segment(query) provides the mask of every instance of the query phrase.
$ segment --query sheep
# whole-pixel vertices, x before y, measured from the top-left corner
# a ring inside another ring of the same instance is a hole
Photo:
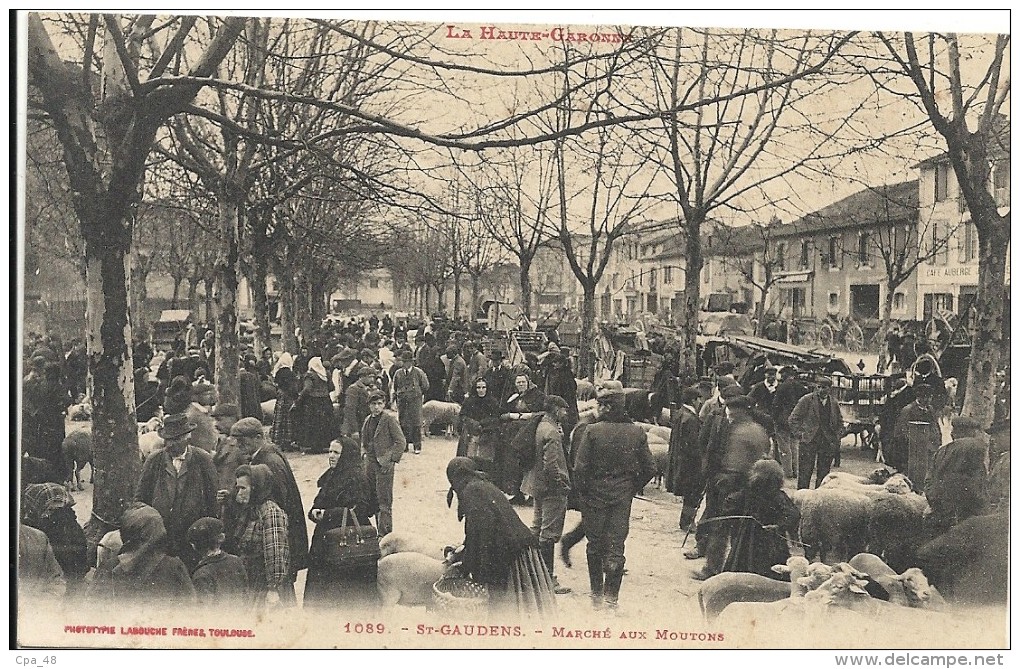
[[[263,418],[261,422],[265,425],[272,425],[275,417],[276,399],[270,399],[260,403]]]
[[[90,421],[92,417],[92,407],[90,403],[87,399],[84,399],[76,404],[70,406],[67,410],[67,415],[70,420],[76,422],[83,422]]]
[[[430,400],[425,402],[422,408],[422,416],[423,432],[427,434],[430,433],[432,424],[437,422],[442,424],[451,426],[459,415],[461,408],[460,404],[452,402],[443,402],[436,400]]]
[[[150,454],[164,447],[164,441],[157,432],[149,432],[144,434],[140,434],[138,438],[139,444],[139,450],[140,458],[144,461]]]
[[[395,532],[391,532],[380,540],[380,547],[381,557],[385,557],[392,554],[401,553],[416,553],[436,558],[436,554],[443,558],[443,550],[437,550],[437,546],[429,543],[418,536],[404,534]]]
[[[162,418],[155,416],[145,423],[138,423],[138,434],[140,435],[158,431],[163,426]]]
[[[792,496],[801,513],[800,538],[805,544],[805,555],[810,561],[817,557],[824,561],[831,558],[845,559],[852,555],[863,551],[866,541],[872,501],[868,496],[854,491],[837,488],[818,488],[814,490],[805,489],[796,491]]]
[[[596,389],[594,385],[586,379],[576,379],[576,396],[579,401],[585,401],[594,400],[596,397]]]
[[[69,491],[74,489],[85,490],[81,474],[86,464],[90,465],[90,484],[94,483],[94,474],[92,436],[90,431],[79,429],[71,432],[63,439],[61,447],[65,465],[64,476],[64,485]]]
[[[577,408],[579,413],[584,413],[589,411],[593,411],[597,410],[598,401],[594,399],[584,400],[577,400]]]
[[[865,483],[858,480],[852,475],[830,475],[824,478],[819,488],[838,489],[845,489],[872,497],[888,493],[899,494],[909,494],[913,489],[913,484],[904,474],[898,473],[890,476],[882,483]]]
[[[653,433],[649,433],[648,445],[652,455],[652,459],[655,470],[654,483],[658,489],[662,489],[663,477],[668,464],[669,452],[669,446],[668,441],[664,441],[655,437]]]
[[[824,477],[818,487],[840,485],[845,481],[866,485],[879,484],[885,484],[894,473],[887,467],[882,467],[875,470],[867,476],[860,476],[852,474],[848,472],[832,472]]]
[[[795,555],[789,559],[785,565],[777,565],[773,567],[774,572],[790,574],[791,582],[786,582],[751,573],[733,572],[724,572],[713,576],[703,582],[698,592],[698,601],[703,616],[707,622],[713,622],[729,604],[736,602],[771,602],[790,597],[802,596],[801,587],[796,583],[803,575],[808,567],[807,559]]]
[[[388,607],[398,604],[409,606],[431,604],[434,584],[443,577],[447,565],[440,560],[415,552],[402,552],[387,555],[379,560],[377,571],[377,585],[382,605]]]
[[[901,571],[913,565],[913,550],[923,542],[925,533],[924,518],[929,511],[926,499],[917,493],[897,494],[887,492],[880,494],[871,495],[871,512],[868,517],[867,534],[868,551],[881,557],[895,570]]]

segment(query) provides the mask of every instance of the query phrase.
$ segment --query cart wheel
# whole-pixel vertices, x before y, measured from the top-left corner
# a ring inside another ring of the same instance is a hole
[[[822,348],[829,350],[832,349],[834,338],[834,333],[832,327],[827,323],[822,325],[818,332],[818,342]]]
[[[862,329],[858,323],[851,323],[846,332],[845,341],[848,351],[853,352],[862,352],[864,349],[864,334]]]

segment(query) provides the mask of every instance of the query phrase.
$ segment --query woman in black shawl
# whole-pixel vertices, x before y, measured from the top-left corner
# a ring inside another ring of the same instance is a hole
[[[488,383],[484,377],[478,377],[474,382],[473,391],[465,401],[460,412],[461,428],[457,451],[458,457],[471,457],[479,470],[489,472],[494,471],[496,452],[496,445],[500,435],[499,408],[496,398],[489,393]]]
[[[304,607],[315,607],[343,605],[360,610],[377,606],[376,567],[360,569],[340,569],[327,563],[326,531],[341,527],[345,509],[352,509],[361,525],[370,525],[370,519],[378,510],[363,469],[359,443],[348,437],[342,437],[329,444],[329,467],[318,479],[319,490],[308,514],[309,519],[316,523],[309,554],[309,564],[304,594]],[[354,524],[348,518],[348,525]]]
[[[118,555],[98,566],[95,584],[99,595],[107,598],[121,607],[125,601],[132,601],[162,610],[169,610],[193,604],[195,600],[195,591],[186,567],[179,558],[166,555],[166,532],[161,515],[153,507],[140,503],[133,503],[121,516],[120,534],[123,545]]]
[[[78,522],[73,508],[75,501],[62,484],[48,482],[25,486],[22,496],[22,519],[24,524],[42,531],[48,539],[56,559],[64,574],[67,586],[66,595],[69,598],[76,596],[83,585],[85,576],[89,569],[85,534]]]
[[[497,473],[497,482],[506,493],[512,495],[512,504],[526,504],[525,496],[519,491],[523,476],[523,472],[512,447],[512,442],[519,431],[527,424],[529,419],[542,413],[545,399],[543,392],[531,381],[531,377],[522,369],[516,368],[512,378],[514,391],[505,401],[501,407],[502,432],[496,457]]]
[[[518,516],[500,490],[489,481],[485,474],[477,471],[471,458],[457,457],[448,463],[447,474],[451,487],[447,500],[450,505],[455,493],[458,501],[458,519],[464,519],[465,536],[463,545],[451,560],[466,577],[487,586],[490,600],[490,613],[506,616],[516,613],[524,616],[547,615],[555,610],[555,598],[552,580],[538,552],[536,538]]]
[[[784,477],[781,465],[773,459],[761,459],[754,463],[750,472],[747,486],[726,499],[725,504],[739,515],[745,517],[732,526],[730,533],[730,548],[722,571],[749,572],[772,578],[781,578],[772,571],[772,565],[784,564],[790,555],[787,537],[797,537],[800,514],[792,500],[782,489]]]

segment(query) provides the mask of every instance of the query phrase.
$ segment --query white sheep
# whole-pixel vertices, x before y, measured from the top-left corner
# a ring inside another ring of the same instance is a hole
[[[818,487],[841,485],[845,482],[850,482],[863,485],[884,484],[894,473],[884,466],[873,471],[867,476],[861,476],[852,474],[848,472],[832,472],[822,479]]]
[[[668,441],[664,441],[660,439],[652,433],[648,433],[648,445],[651,452],[653,465],[655,469],[654,482],[657,488],[661,489],[663,477],[668,464],[669,452],[669,446]]]
[[[408,535],[392,531],[380,540],[380,546],[381,558],[392,554],[401,553],[416,553],[432,557],[438,556],[443,557],[443,550],[441,546],[429,543],[420,537],[413,535]]]
[[[903,606],[939,611],[946,608],[946,603],[936,588],[930,584],[920,568],[912,567],[899,574],[876,555],[869,553],[862,553],[855,556],[849,561],[849,565],[859,571],[866,574],[881,585],[889,594],[889,602]]]
[[[903,474],[899,473],[891,475],[884,483],[867,483],[852,475],[844,475],[840,472],[839,475],[830,475],[825,478],[819,488],[834,489],[845,489],[872,497],[889,493],[898,494],[910,494],[913,488],[912,482]]]
[[[157,432],[149,432],[144,434],[140,434],[138,438],[139,446],[139,452],[140,456],[143,461],[152,453],[164,447],[164,441]]]
[[[593,412],[597,410],[598,403],[596,399],[582,400],[579,399],[577,402],[577,407],[579,414],[582,414],[591,411]]]
[[[461,408],[460,404],[452,402],[444,402],[436,400],[428,400],[422,407],[422,418],[423,432],[428,434],[433,423],[438,422],[442,424],[452,425],[459,415]]]
[[[576,396],[579,401],[592,400],[596,399],[596,389],[594,385],[586,379],[576,379]]]
[[[871,495],[871,511],[868,518],[867,537],[867,544],[869,552],[879,555],[894,569],[905,569],[911,566],[913,550],[923,542],[925,537],[924,519],[929,510],[927,500],[922,496],[915,493],[898,494],[886,492],[878,494]]]
[[[414,552],[402,552],[388,555],[379,559],[377,573],[377,586],[382,605],[389,607],[399,604],[407,606],[424,605],[429,606],[432,600],[433,585],[444,576],[446,564],[440,560]]]
[[[844,559],[863,551],[866,541],[872,501],[868,496],[854,491],[837,488],[818,488],[813,490],[807,489],[798,490],[791,496],[801,512],[800,540],[805,543],[805,555],[809,560],[818,557],[824,562],[832,558]]]
[[[712,622],[729,605],[735,602],[771,602],[790,597],[802,596],[802,590],[797,581],[803,577],[808,567],[807,559],[799,556],[795,556],[788,559],[786,564],[773,566],[773,571],[790,575],[790,582],[781,581],[756,574],[739,572],[724,572],[713,576],[703,582],[698,592],[698,601],[702,614],[706,621]]]

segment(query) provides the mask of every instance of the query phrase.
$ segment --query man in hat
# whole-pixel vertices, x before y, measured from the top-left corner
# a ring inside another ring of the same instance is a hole
[[[771,416],[773,413],[773,400],[778,387],[777,372],[776,368],[770,365],[764,368],[764,379],[751,387],[747,394],[756,409]]]
[[[726,398],[724,407],[726,427],[717,449],[709,452],[707,456],[710,462],[707,494],[711,500],[710,505],[719,511],[710,516],[707,508],[701,523],[703,529],[706,563],[703,569],[692,577],[698,580],[703,580],[721,572],[726,557],[727,541],[731,527],[727,521],[718,520],[708,523],[709,519],[736,514],[732,503],[746,487],[750,470],[757,460],[767,455],[770,447],[769,437],[765,429],[751,417],[752,404],[747,396],[738,395]]]
[[[784,471],[784,475],[788,478],[796,477],[798,473],[799,443],[792,433],[789,421],[790,416],[800,399],[810,391],[798,378],[798,371],[795,366],[789,365],[779,369],[777,373],[779,381],[772,399],[772,416],[775,428],[775,435],[776,445],[780,455]]]
[[[135,493],[135,501],[143,502],[157,510],[162,517],[167,534],[167,553],[182,559],[191,570],[197,563],[199,558],[188,545],[186,533],[189,527],[201,517],[218,516],[217,493],[217,473],[211,454],[191,444],[191,436],[196,427],[185,414],[172,414],[164,419],[163,425],[157,432],[164,441],[164,447],[156,450],[145,459]]]
[[[468,390],[468,370],[467,365],[456,346],[451,346],[447,349],[446,356],[448,360],[446,379],[447,377],[447,382],[446,397],[448,401],[460,404],[464,402],[465,396]]]
[[[356,438],[362,424],[369,413],[369,395],[375,388],[376,370],[369,366],[362,366],[358,374],[358,380],[346,390],[344,398],[344,417],[342,429],[342,434]]]
[[[468,364],[467,377],[469,384],[474,382],[478,378],[483,377],[488,370],[489,364],[489,360],[484,354],[482,345],[474,342],[467,342],[463,348],[463,355]]]
[[[281,603],[291,606],[296,605],[294,588],[297,572],[307,567],[308,545],[307,529],[301,496],[290,464],[277,447],[266,439],[263,425],[255,418],[242,418],[230,429],[230,436],[236,440],[245,462],[252,465],[266,464],[272,472],[273,485],[270,496],[287,515],[291,573],[288,582],[280,589]],[[221,490],[220,497],[225,502]]]
[[[932,387],[925,384],[913,385],[914,400],[901,411],[897,420],[893,439],[901,449],[906,444],[906,473],[909,479],[918,486],[923,486],[927,478],[928,470],[933,456],[942,444],[941,431],[932,402],[934,394]]]
[[[531,532],[539,539],[539,550],[550,574],[554,574],[554,545],[562,537],[570,484],[569,471],[563,442],[564,434],[563,423],[568,417],[568,402],[557,395],[546,395],[543,407],[544,413],[536,429],[534,451],[534,461],[530,470],[525,473],[520,490],[534,499],[534,512]],[[556,594],[567,594],[571,589],[560,586],[553,575]]]
[[[965,519],[982,513],[986,504],[985,493],[987,478],[988,445],[981,435],[981,424],[970,416],[955,416],[952,420],[952,441],[938,449],[934,456],[931,471],[925,486],[926,497],[931,507],[934,525],[942,532]]]
[[[583,523],[588,538],[587,557],[593,607],[600,608],[604,602],[610,609],[616,609],[625,567],[624,544],[629,532],[630,513],[633,497],[651,480],[655,470],[644,430],[633,423],[626,412],[626,399],[621,391],[608,391],[599,396],[599,421],[588,426],[578,446],[574,472],[574,481],[579,494]]]
[[[406,438],[408,447],[413,447],[414,454],[420,454],[422,446],[423,437],[421,428],[422,422],[421,412],[425,394],[430,386],[427,376],[423,370],[414,364],[414,356],[410,351],[406,351],[401,354],[401,367],[393,372],[392,386],[399,417],[400,426]]]
[[[512,387],[512,381],[510,378],[510,369],[504,357],[503,351],[493,347],[489,354],[490,364],[485,374],[485,379],[489,394],[501,403],[510,394]]]
[[[369,397],[369,415],[364,421],[360,434],[362,450],[365,455],[365,471],[375,499],[378,503],[377,527],[380,537],[393,531],[392,509],[394,470],[406,448],[406,439],[396,418],[384,411],[385,397],[380,391],[373,391]]]
[[[258,360],[253,356],[246,356],[238,375],[239,381],[238,392],[239,406],[241,417],[252,417],[260,420],[263,416],[260,401],[260,394],[261,386],[257,372]]]
[[[728,376],[718,376],[715,381],[715,391],[712,398],[703,403],[699,410],[699,418],[704,423],[708,418],[711,413],[721,413],[723,410],[723,403],[721,399],[723,390],[729,387],[735,387],[739,390],[738,395],[743,393],[735,380]]]
[[[232,427],[239,421],[239,410],[236,404],[230,403],[219,403],[209,412],[213,419],[217,433],[217,444],[213,456],[213,461],[217,471],[218,479],[218,498],[223,493],[229,494],[233,489],[236,479],[234,473],[237,467],[247,463],[247,459],[243,455],[237,442],[230,434]]]
[[[842,414],[838,404],[831,395],[832,379],[823,376],[818,379],[816,390],[802,397],[790,415],[789,422],[791,431],[799,443],[798,476],[798,489],[810,488],[812,475],[815,474],[815,488],[828,475],[840,446],[840,442],[845,430]]]

